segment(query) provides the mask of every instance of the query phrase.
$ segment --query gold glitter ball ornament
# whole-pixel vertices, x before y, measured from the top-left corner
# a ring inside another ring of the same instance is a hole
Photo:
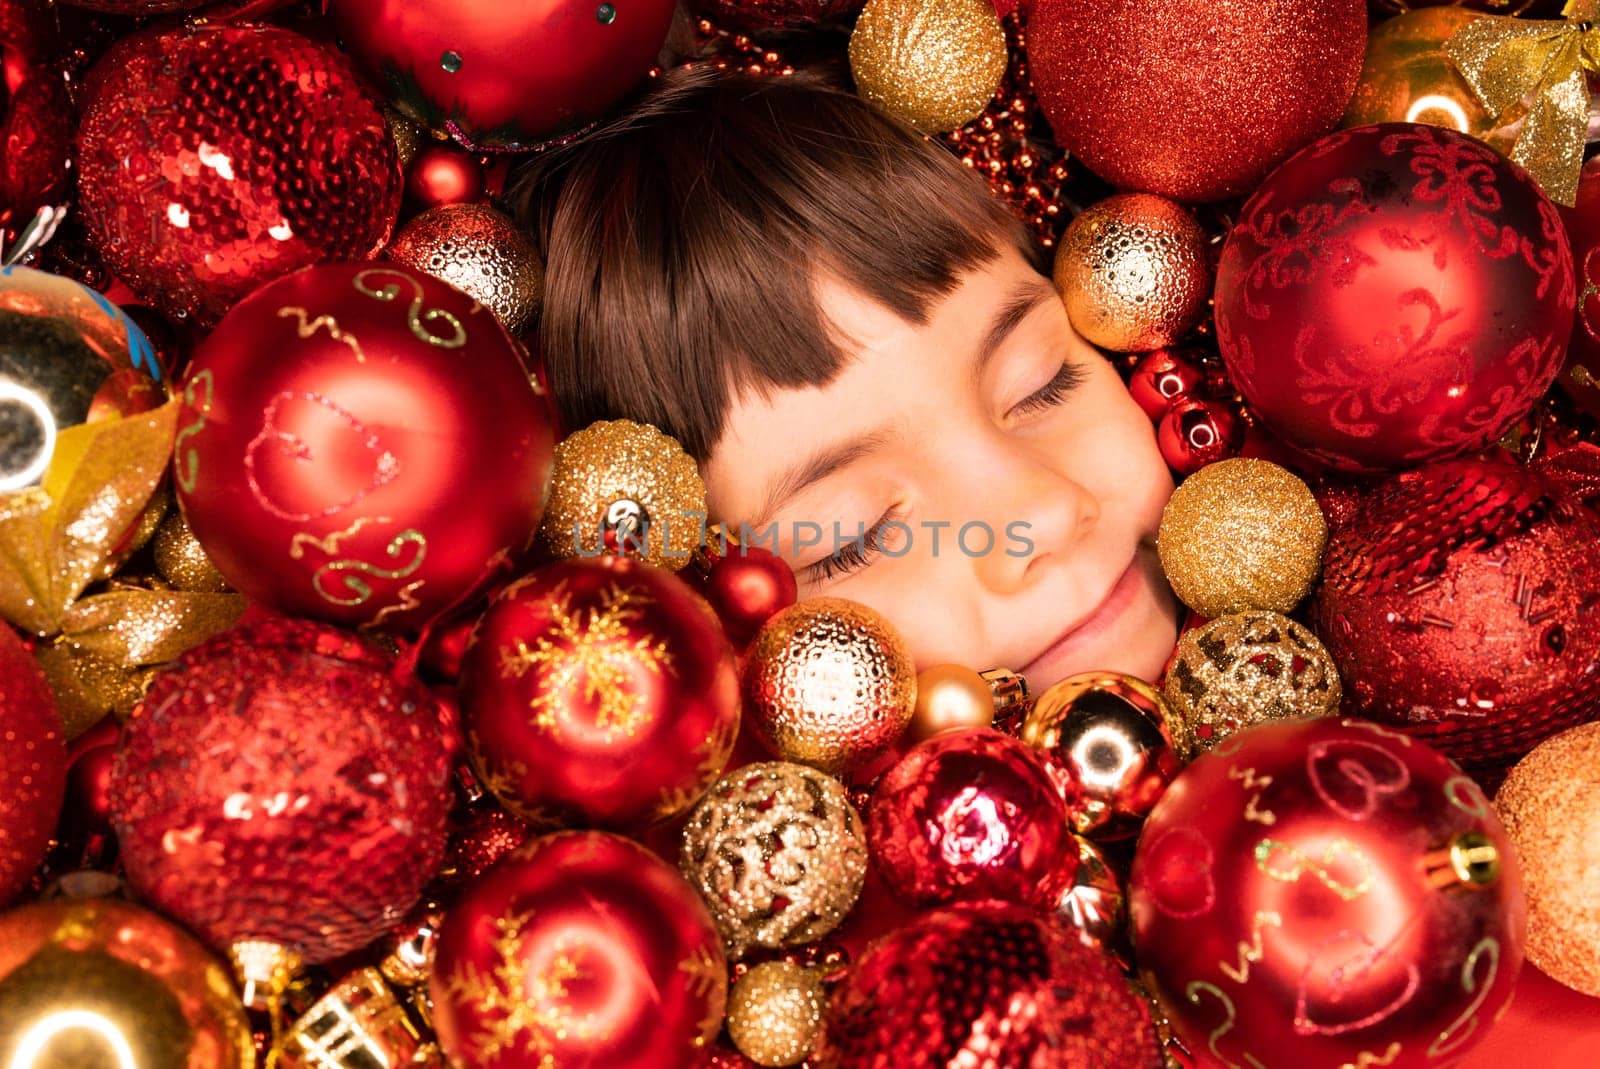
[[[173,510],[157,531],[151,548],[157,569],[165,580],[181,592],[222,593],[230,589],[226,581],[199,544],[181,511]]]
[[[1063,234],[1054,262],[1054,280],[1075,329],[1094,345],[1120,352],[1143,352],[1171,345],[1193,328],[1203,316],[1213,283],[1204,231],[1184,207],[1154,194],[1128,193],[1111,196],[1092,205],[1075,218]]]
[[[526,234],[505,215],[483,204],[450,204],[424,211],[401,227],[385,251],[388,259],[424,272],[464,292],[491,311],[511,335],[523,334],[541,305],[544,269],[538,253]]]
[[[911,720],[917,696],[916,674],[908,646],[884,616],[864,604],[843,598],[816,597],[793,604],[767,620],[750,645],[742,675],[746,721],[760,742],[776,756],[836,773],[863,766],[886,752],[902,736]]]
[[[538,540],[545,552],[557,559],[610,554],[639,557],[648,563],[675,571],[687,564],[700,539],[706,511],[705,487],[695,463],[678,441],[651,425],[625,420],[599,421],[570,434],[556,446],[549,494]]]
[[[1180,484],[1166,505],[1158,533],[1158,551],[1168,579],[1180,600],[1202,615],[1211,618],[1253,610],[1288,613],[1306,596],[1320,572],[1328,527],[1316,499],[1303,481],[1277,464],[1253,458],[1235,458],[1206,466]]]
[[[789,962],[775,961],[756,965],[735,982],[730,993],[727,1015],[728,1034],[741,1054],[758,1065],[772,1069],[794,1065],[810,1055],[821,1029],[827,998],[819,975],[814,971]]]
[[[1267,720],[1338,714],[1342,695],[1341,682],[1333,659],[1312,631],[1276,612],[1253,611],[1220,617],[1185,633],[1179,641],[1163,687],[1169,705],[1184,726],[1173,735],[1186,743],[1185,761],[1209,751],[1236,730]]]
[[[1009,63],[1005,32],[989,0],[868,0],[850,36],[848,54],[858,93],[877,108],[927,133],[953,131],[979,116],[994,96]]]
[[[1495,807],[1515,847],[1520,862],[1527,903],[1526,955],[1530,962],[1557,981],[1584,994],[1600,997],[1600,771],[1600,723],[1591,723],[1565,731],[1542,742],[1513,768],[1495,796]]]
[[[853,908],[862,888],[869,857],[862,821],[840,782],[810,767],[788,762],[761,762],[741,767],[719,778],[692,812],[684,830],[679,853],[679,868],[705,901],[731,958],[740,958],[750,947],[782,948],[813,942],[831,932]]]

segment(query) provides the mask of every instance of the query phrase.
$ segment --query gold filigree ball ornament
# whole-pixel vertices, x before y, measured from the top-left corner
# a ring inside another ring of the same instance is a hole
[[[726,1022],[730,1038],[740,1053],[760,1066],[775,1069],[795,1065],[809,1055],[820,1035],[827,999],[819,972],[781,960],[756,965],[735,981],[730,992]]]
[[[1164,684],[1165,697],[1183,726],[1175,735],[1187,742],[1185,761],[1209,750],[1237,730],[1264,720],[1336,715],[1342,698],[1342,685],[1332,657],[1311,630],[1274,612],[1246,612],[1221,617],[1186,632],[1180,638]]]
[[[726,774],[709,789],[684,828],[678,866],[707,905],[731,958],[740,958],[752,947],[775,949],[811,943],[833,931],[854,906],[861,891],[869,858],[863,822],[838,781],[810,767],[785,761],[749,764]]]
[[[1307,595],[1319,574],[1329,529],[1315,497],[1303,481],[1279,465],[1260,459],[1234,458],[1203,467],[1179,486],[1166,505],[1158,533],[1158,548],[1166,575],[1178,597],[1198,613],[1210,618],[1253,610],[1288,613]]]
[[[855,24],[847,50],[858,93],[878,109],[928,133],[951,131],[978,117],[994,95],[1008,66],[1006,34],[989,0],[869,0]]]
[[[152,546],[152,551],[156,566],[163,579],[180,591],[203,593],[221,593],[229,590],[227,582],[208,557],[189,527],[181,511],[174,510],[157,529]]]
[[[447,204],[424,211],[402,226],[386,249],[387,259],[408,265],[458,288],[491,310],[511,335],[522,335],[538,311],[542,298],[543,268],[540,256],[525,232],[504,214],[482,203]]]
[[[1054,279],[1075,329],[1094,345],[1120,352],[1144,352],[1171,345],[1194,328],[1203,316],[1213,283],[1204,231],[1187,210],[1176,203],[1150,193],[1127,193],[1110,196],[1080,213],[1064,231],[1054,262]]]
[[[912,718],[917,696],[917,676],[908,646],[886,618],[865,604],[837,597],[815,597],[797,603],[771,617],[749,646],[743,672],[743,691],[746,723],[764,747],[778,757],[838,773],[861,767],[886,753],[903,735]]]
[[[627,420],[599,421],[569,434],[557,445],[549,495],[540,532],[541,549],[556,559],[605,554],[636,556],[653,565],[675,571],[685,566],[701,541],[706,512],[705,488],[697,466],[678,441],[651,425]]]

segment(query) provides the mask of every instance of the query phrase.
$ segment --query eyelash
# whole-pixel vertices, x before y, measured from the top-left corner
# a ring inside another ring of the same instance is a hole
[[[1067,395],[1086,381],[1087,372],[1077,364],[1065,361],[1052,378],[1042,387],[1017,404],[1012,411],[1016,413],[1030,412],[1055,406],[1061,403]]]
[[[808,580],[825,580],[850,573],[864,567],[877,557],[879,540],[890,525],[901,519],[902,512],[896,507],[889,510],[868,528],[859,540],[853,539],[843,545],[832,554],[801,569],[802,576]]]

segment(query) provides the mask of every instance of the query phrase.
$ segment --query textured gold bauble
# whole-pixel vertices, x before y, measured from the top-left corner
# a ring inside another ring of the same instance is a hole
[[[1495,796],[1495,807],[1517,849],[1527,904],[1526,954],[1529,962],[1564,985],[1591,996],[1600,997],[1600,722],[1568,729],[1540,744],[1513,768]]]
[[[868,0],[850,36],[848,55],[858,93],[877,108],[927,133],[953,131],[979,116],[995,94],[1008,65],[1008,50],[1004,31],[989,0]]]
[[[1187,760],[1209,750],[1237,730],[1265,720],[1336,715],[1342,698],[1341,682],[1333,658],[1310,630],[1278,613],[1257,611],[1222,616],[1185,633],[1179,641],[1163,687],[1169,704],[1184,726],[1181,735],[1190,749],[1183,756]]]
[[[194,535],[181,511],[174,510],[157,530],[152,547],[155,564],[162,577],[176,589],[187,592],[208,593],[226,592],[230,589],[226,581],[210,560]]]
[[[556,446],[549,494],[539,536],[543,550],[558,560],[610,551],[640,558],[651,564],[675,571],[687,564],[700,539],[706,510],[705,487],[694,461],[676,440],[651,425],[625,420],[599,421],[568,435]],[[617,535],[612,545],[602,541],[607,531]]]
[[[1380,23],[1372,30],[1359,82],[1340,125],[1347,128],[1390,122],[1417,122],[1448,128],[1485,140],[1495,125],[1494,117],[1483,108],[1444,52],[1444,43],[1462,27],[1482,17],[1479,12],[1459,7],[1448,6],[1411,10]]]
[[[424,211],[401,227],[385,251],[388,259],[415,268],[460,289],[491,311],[510,334],[519,335],[527,328],[541,305],[544,269],[538,253],[524,231],[503,214],[483,204],[450,204]]]
[[[931,667],[918,674],[915,706],[908,730],[909,738],[920,742],[945,731],[990,726],[995,717],[995,698],[988,682],[978,671],[961,665],[943,664]]]
[[[734,983],[729,997],[727,1024],[730,1037],[741,1054],[758,1065],[775,1069],[794,1065],[810,1055],[821,1029],[827,998],[817,972],[789,962],[775,961],[754,966]]]
[[[1208,465],[1184,481],[1172,495],[1163,513],[1158,536],[1159,555],[1172,588],[1186,604],[1207,618],[1258,609],[1287,614],[1304,598],[1320,573],[1328,528],[1317,501],[1304,482],[1281,466],[1259,459],[1235,458]]]
[[[1183,206],[1154,194],[1130,193],[1111,196],[1081,212],[1064,231],[1054,262],[1054,280],[1075,329],[1094,345],[1120,352],[1144,352],[1172,344],[1198,324],[1213,286],[1204,231]]]

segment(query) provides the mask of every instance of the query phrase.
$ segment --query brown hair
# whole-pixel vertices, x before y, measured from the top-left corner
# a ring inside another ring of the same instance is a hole
[[[1044,251],[969,168],[915,131],[880,114],[850,91],[804,71],[787,76],[722,73],[705,64],[667,71],[635,106],[605,127],[519,171],[507,191],[511,209],[531,232],[546,261],[546,286],[537,340],[563,424],[568,431],[601,419],[625,418],[655,424],[703,463],[722,433],[729,402],[740,390],[827,384],[848,359],[815,299],[815,271],[825,269],[911,322],[925,323],[932,302],[954,290],[961,272],[992,260],[1009,240],[1042,272],[1048,272]]]

